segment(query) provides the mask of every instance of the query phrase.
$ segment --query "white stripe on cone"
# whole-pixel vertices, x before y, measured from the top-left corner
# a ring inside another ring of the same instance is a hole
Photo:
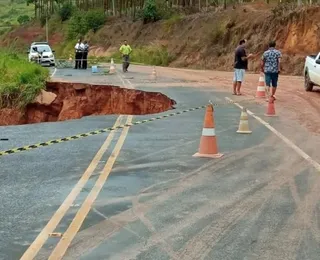
[[[257,90],[260,91],[265,91],[265,87],[259,86],[258,86]]]
[[[203,128],[202,132],[202,136],[215,136],[215,129],[213,128]]]

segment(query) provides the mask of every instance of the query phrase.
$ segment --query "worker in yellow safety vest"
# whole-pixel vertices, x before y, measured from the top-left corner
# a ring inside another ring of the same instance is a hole
[[[122,55],[123,59],[123,72],[128,72],[128,69],[130,62],[129,56],[132,51],[131,47],[129,46],[131,45],[128,45],[126,40],[125,40],[123,45],[121,46],[119,50]]]

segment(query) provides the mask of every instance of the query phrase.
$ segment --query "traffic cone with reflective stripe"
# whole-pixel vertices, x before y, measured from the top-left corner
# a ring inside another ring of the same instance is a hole
[[[248,134],[253,132],[251,131],[250,131],[249,127],[248,118],[247,109],[245,108],[243,108],[241,113],[239,127],[237,131],[237,133]]]
[[[113,58],[112,57],[111,61],[109,73],[111,74],[115,73],[115,67]]]
[[[197,153],[192,156],[197,157],[218,158],[222,157],[224,155],[218,152],[217,142],[215,134],[214,110],[214,109],[212,104],[211,104],[207,106],[204,120],[204,124],[200,141],[200,144],[198,153]]]
[[[269,100],[266,113],[265,112],[265,116],[270,116],[268,117],[275,116],[276,116],[275,108],[275,104],[274,103],[275,99],[272,97],[270,97]]]
[[[263,73],[261,73],[259,79],[256,95],[257,98],[264,98],[266,97],[266,93],[265,82]]]

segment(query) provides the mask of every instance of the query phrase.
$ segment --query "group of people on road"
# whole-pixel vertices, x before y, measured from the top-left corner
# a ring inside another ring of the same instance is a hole
[[[82,42],[82,38],[81,40],[80,38],[75,46],[75,68],[73,69],[87,69],[88,51],[89,53],[89,45],[87,41]],[[130,63],[130,55],[132,51],[132,49],[125,39],[123,44],[120,48],[119,50],[122,56],[123,60],[123,72],[128,72],[128,68]]]
[[[89,49],[89,45],[87,41],[83,41],[80,38],[75,46],[75,68],[73,69],[87,69],[87,60]]]
[[[276,49],[276,42],[272,40],[269,44],[269,48],[263,54],[260,60],[260,72],[264,74],[265,78],[265,84],[267,88],[267,100],[272,97],[275,101],[275,95],[278,84],[278,78],[281,71],[281,59],[282,55],[280,51]],[[234,95],[241,95],[240,91],[242,83],[244,79],[245,72],[248,68],[248,60],[249,60],[256,56],[251,53],[248,56],[246,53],[246,49],[245,49],[247,41],[243,39],[240,41],[238,46],[235,51],[234,66],[233,92]],[[271,92],[270,94],[270,89],[272,86]]]

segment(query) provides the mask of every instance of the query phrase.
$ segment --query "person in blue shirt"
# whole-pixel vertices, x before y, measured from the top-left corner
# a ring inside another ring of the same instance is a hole
[[[280,63],[282,55],[280,51],[275,48],[276,46],[276,42],[272,40],[269,44],[269,49],[263,53],[261,60],[261,72],[265,74],[265,81],[267,88],[268,96],[273,98],[274,100],[275,98],[274,96],[278,85],[278,81],[279,73],[281,72],[281,68]],[[272,84],[272,91],[270,96],[270,88]]]

